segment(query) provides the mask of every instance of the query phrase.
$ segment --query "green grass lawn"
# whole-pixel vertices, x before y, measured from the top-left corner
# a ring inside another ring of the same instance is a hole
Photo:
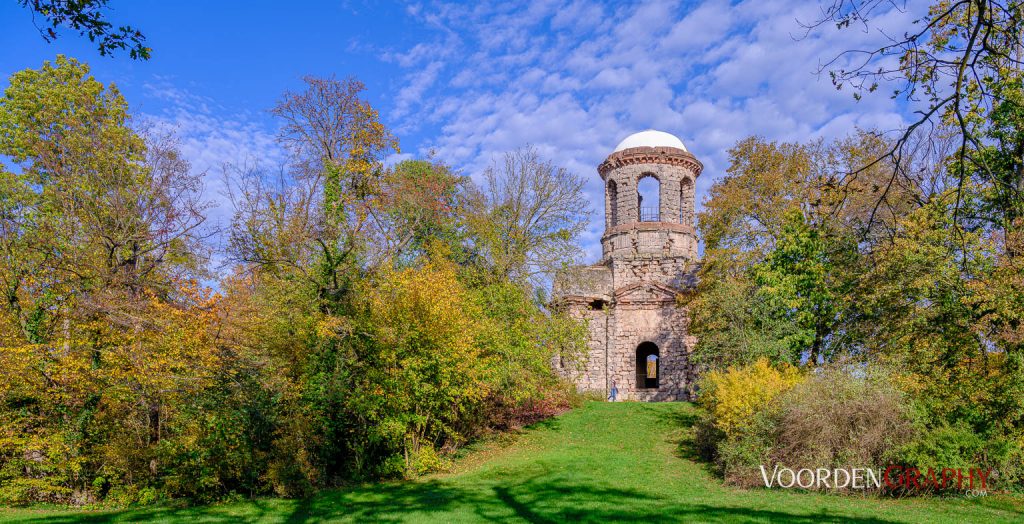
[[[871,497],[827,495],[776,490],[739,490],[723,486],[702,465],[689,459],[684,441],[689,433],[695,408],[683,403],[592,403],[526,431],[509,445],[485,444],[459,461],[457,471],[412,482],[371,484],[355,488],[330,491],[304,501],[269,499],[195,508],[152,507],[119,512],[82,512],[30,510],[0,510],[0,521],[45,522],[256,522],[561,522],[565,521],[768,522],[1024,522],[1024,499],[1013,497],[880,499]]]

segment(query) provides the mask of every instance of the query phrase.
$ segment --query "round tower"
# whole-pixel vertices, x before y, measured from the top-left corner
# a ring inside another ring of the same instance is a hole
[[[695,182],[704,167],[686,148],[680,139],[668,133],[652,130],[647,130],[627,136],[597,169],[605,185],[605,206],[606,226],[602,240],[603,256],[606,261],[628,258],[683,258],[690,262],[697,258],[697,241],[694,222]],[[650,184],[652,180],[657,186],[655,197],[644,201],[639,190],[640,184]]]

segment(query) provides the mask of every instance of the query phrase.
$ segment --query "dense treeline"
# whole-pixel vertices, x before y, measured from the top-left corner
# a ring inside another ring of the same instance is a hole
[[[86,65],[60,56],[55,62],[14,74],[0,104],[0,153],[9,161],[0,171],[0,284],[3,294],[0,333],[0,502],[131,503],[181,496],[203,501],[265,493],[299,497],[319,488],[362,479],[413,476],[441,468],[449,453],[484,431],[521,425],[564,409],[574,398],[548,364],[558,352],[572,359],[582,345],[582,326],[544,310],[535,283],[577,254],[574,240],[586,223],[580,178],[538,158],[530,148],[514,152],[486,172],[483,188],[434,160],[408,160],[387,168],[382,161],[398,144],[360,94],[364,86],[354,80],[306,78],[304,92],[286,93],[273,112],[282,121],[280,140],[290,159],[281,169],[233,173],[231,198],[236,213],[227,235],[231,268],[225,276],[210,275],[200,180],[175,149],[173,138],[150,133],[132,119],[119,91],[92,78]],[[218,278],[213,290],[201,284]]]
[[[699,222],[706,247],[698,290],[683,301],[691,307],[698,343],[695,357],[714,371],[705,377],[702,400],[708,412],[697,441],[730,482],[760,485],[759,465],[793,468],[882,467],[893,464],[921,472],[976,468],[993,471],[989,489],[1024,489],[1024,122],[1024,76],[1020,67],[1021,7],[1020,3],[939,2],[921,22],[930,28],[892,48],[900,51],[896,78],[906,83],[896,95],[920,88],[929,107],[916,126],[897,138],[864,131],[834,142],[776,143],[754,137],[733,147],[728,175],[714,185]],[[836,1],[836,11],[857,21],[859,5]],[[839,78],[885,78],[869,70],[839,73]],[[971,35],[984,34],[984,45],[975,46]]]
[[[786,467],[878,466],[891,462],[935,469],[992,467],[1004,486],[1024,487],[1024,281],[1021,221],[1014,208],[999,206],[996,195],[980,180],[959,186],[949,155],[931,154],[913,159],[914,182],[880,192],[895,166],[879,163],[842,187],[834,181],[877,155],[888,144],[867,133],[833,143],[782,144],[751,137],[733,148],[730,173],[712,188],[710,200],[699,220],[706,244],[699,290],[687,300],[699,340],[694,357],[710,368],[731,371],[706,377],[704,400],[713,415],[704,443],[727,477],[744,484],[757,485],[759,464],[783,463]],[[790,394],[784,393],[801,381],[785,380],[787,365],[818,369]],[[885,434],[885,444],[869,455],[856,452],[864,438]],[[830,431],[859,436],[842,444],[821,441]],[[882,398],[855,406],[856,399],[877,394],[894,384],[898,387]],[[731,419],[749,420],[756,412],[763,420],[737,428]],[[768,362],[780,367],[779,376],[761,368]],[[784,417],[801,403],[802,416]],[[870,455],[871,464],[849,462]],[[854,421],[835,413],[859,413]]]
[[[432,158],[383,163],[399,146],[353,80],[307,78],[301,92],[286,93],[274,108],[288,164],[230,173],[232,222],[222,233],[207,228],[200,179],[178,152],[173,139],[133,121],[117,88],[95,81],[84,64],[63,57],[13,76],[0,102],[0,462],[0,503],[134,503],[181,496],[200,501],[264,494],[303,496],[319,488],[366,479],[413,476],[442,468],[451,452],[479,435],[544,418],[570,405],[574,397],[551,369],[552,358],[575,360],[584,346],[584,327],[544,308],[544,278],[578,255],[577,239],[587,222],[580,178],[523,149],[511,153],[481,175],[481,185]],[[699,389],[705,413],[695,441],[730,483],[759,485],[758,467],[843,468],[991,469],[996,489],[1024,489],[1024,80],[1020,67],[1022,6],[1017,2],[937,2],[923,20],[929,28],[869,55],[896,69],[840,71],[833,78],[870,94],[889,74],[905,80],[895,95],[922,93],[928,109],[902,137],[860,130],[841,140],[779,143],[752,136],[731,148],[729,173],[713,185],[698,220],[705,250],[697,289],[679,299],[689,310],[698,342],[691,356],[706,372]],[[825,19],[849,26],[879,4],[837,1]],[[212,274],[208,236],[223,234],[228,271]]]

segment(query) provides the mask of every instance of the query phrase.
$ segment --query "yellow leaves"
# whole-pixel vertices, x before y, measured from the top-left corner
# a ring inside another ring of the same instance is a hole
[[[705,376],[700,401],[709,411],[717,427],[730,436],[740,432],[755,414],[760,411],[779,395],[787,391],[803,380],[803,376],[797,368],[788,364],[774,367],[763,357],[750,365],[743,367],[730,366],[726,371],[712,371]]]
[[[324,315],[315,322],[314,330],[318,338],[326,340],[338,340],[351,332],[352,328],[351,323],[348,318],[328,315]]]
[[[0,397],[5,396],[20,387],[26,377],[33,373],[32,366],[38,353],[42,349],[40,345],[28,344],[14,346],[6,346],[0,347],[0,391]]]
[[[369,314],[362,328],[373,333],[373,357],[381,368],[373,370],[387,386],[382,391],[389,404],[400,410],[433,410],[440,406],[459,406],[482,399],[488,393],[486,361],[480,357],[479,339],[484,328],[479,309],[457,278],[454,266],[445,261],[430,261],[421,267],[383,271],[376,286],[366,291]]]
[[[462,285],[457,279],[454,268],[446,262],[428,262],[423,267],[385,272],[380,285],[371,295],[371,308],[390,343],[401,343],[403,339],[413,338],[463,352],[473,353],[473,334],[476,329],[474,317],[478,317]]]

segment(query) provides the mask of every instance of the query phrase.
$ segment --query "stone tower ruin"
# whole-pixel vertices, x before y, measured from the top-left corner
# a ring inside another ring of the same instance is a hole
[[[694,267],[698,256],[694,220],[695,182],[703,167],[678,138],[662,131],[646,130],[625,138],[597,168],[605,189],[605,229],[601,240],[603,256],[597,264],[569,269],[556,277],[552,303],[586,322],[589,329],[588,352],[580,367],[560,359],[554,365],[581,389],[608,394],[614,382],[620,399],[648,401],[665,400],[689,400],[695,373],[688,357],[696,340],[688,334],[688,312],[677,304],[677,296],[695,284]],[[655,184],[658,190],[645,203],[639,190],[641,184]]]

